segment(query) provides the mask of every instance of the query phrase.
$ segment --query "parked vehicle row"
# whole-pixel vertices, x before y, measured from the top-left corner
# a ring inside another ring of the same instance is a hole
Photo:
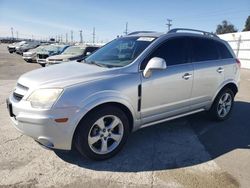
[[[28,62],[32,62],[37,63],[44,67],[49,65],[53,65],[65,62],[81,60],[85,57],[89,55],[100,47],[101,45],[82,44],[76,45],[72,45],[72,46],[65,44],[50,44],[42,43],[35,41],[23,41],[21,42],[12,44],[7,47],[10,53],[16,52],[18,54],[22,55],[24,60]]]

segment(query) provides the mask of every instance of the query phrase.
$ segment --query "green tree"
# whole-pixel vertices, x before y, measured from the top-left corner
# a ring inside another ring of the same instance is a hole
[[[250,16],[248,16],[248,17],[245,24],[245,29],[244,27],[243,31],[250,31]]]
[[[222,34],[229,33],[233,33],[238,31],[233,24],[229,23],[227,20],[223,20],[221,24],[217,25],[216,34]]]

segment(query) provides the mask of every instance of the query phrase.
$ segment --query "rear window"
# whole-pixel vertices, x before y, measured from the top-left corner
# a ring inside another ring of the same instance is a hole
[[[191,41],[192,45],[193,57],[192,55],[193,62],[206,61],[212,60],[216,60],[220,58],[219,57],[218,51],[216,45],[213,40],[197,38],[192,38]]]
[[[233,58],[232,54],[230,52],[226,46],[222,43],[218,42],[216,42],[217,47],[219,51],[221,59]]]

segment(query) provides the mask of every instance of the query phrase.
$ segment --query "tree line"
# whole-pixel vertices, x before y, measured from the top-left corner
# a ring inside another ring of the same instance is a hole
[[[228,21],[227,20],[223,20],[221,24],[217,25],[216,34],[220,34],[231,33],[238,32],[238,29],[232,24]],[[250,17],[249,15],[245,23],[245,28],[241,31],[250,31]]]

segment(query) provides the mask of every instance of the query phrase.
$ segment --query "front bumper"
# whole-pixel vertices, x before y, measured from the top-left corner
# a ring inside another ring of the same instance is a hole
[[[71,107],[55,109],[46,110],[36,109],[32,108],[29,102],[24,100],[18,101],[11,96],[7,101],[8,107],[10,114],[12,122],[13,121],[15,128],[24,134],[31,137],[38,142],[46,147],[53,149],[67,150],[71,149],[72,140],[75,128],[76,128],[76,115],[78,111],[79,111],[77,107]],[[59,123],[54,120],[68,117],[68,121],[63,123]]]
[[[9,50],[8,51],[11,53],[15,52],[17,50],[15,48],[11,47],[7,49]]]
[[[42,64],[46,64],[46,59],[37,59],[37,63]]]
[[[31,62],[36,61],[36,57],[34,56],[35,57],[29,56],[23,56],[23,59],[28,62]]]

